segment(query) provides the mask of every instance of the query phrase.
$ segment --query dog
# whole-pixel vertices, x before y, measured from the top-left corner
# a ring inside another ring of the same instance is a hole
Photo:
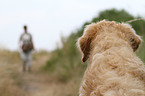
[[[78,40],[78,47],[80,50],[82,54],[82,61],[84,62],[88,60],[88,66],[85,72],[81,86],[79,90],[79,96],[145,96],[145,67],[142,61],[136,56],[135,52],[139,47],[142,41],[142,39],[138,36],[133,28],[128,24],[122,23],[118,23],[114,21],[110,21],[102,20],[102,21],[88,25],[86,27],[83,34]]]

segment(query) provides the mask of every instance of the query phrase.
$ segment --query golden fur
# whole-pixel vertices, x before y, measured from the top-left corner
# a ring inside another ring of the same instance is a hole
[[[104,20],[97,23],[93,23],[87,26],[82,37],[79,38],[78,43],[79,48],[83,55],[82,57],[82,61],[85,62],[88,58],[88,63],[89,63],[84,75],[83,81],[80,88],[79,92],[80,96],[145,96],[145,68],[143,62],[136,56],[135,52],[138,48],[141,42],[141,38],[136,34],[132,27],[128,24],[121,23],[117,23],[113,21],[108,21]]]

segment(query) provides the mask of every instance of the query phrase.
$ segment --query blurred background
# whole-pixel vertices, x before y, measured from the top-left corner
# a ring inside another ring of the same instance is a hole
[[[137,34],[141,36],[143,40],[145,40],[145,0],[119,0],[121,1],[113,0],[0,0],[0,96],[77,96],[80,84],[87,64],[82,64],[81,59],[81,55],[76,46],[76,41],[82,34],[85,26],[93,22],[97,22],[104,19],[117,21],[118,22],[126,22],[130,20],[137,19],[143,19],[130,23],[135,30]],[[22,73],[22,63],[18,51],[18,42],[21,34],[24,32],[23,28],[24,24],[28,26],[28,31],[32,34],[35,47],[35,51],[33,55],[32,73]],[[144,41],[140,47],[136,54],[145,62],[145,43]]]

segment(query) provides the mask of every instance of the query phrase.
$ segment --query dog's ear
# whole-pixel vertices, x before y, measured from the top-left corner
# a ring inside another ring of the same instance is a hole
[[[78,42],[78,46],[80,49],[83,55],[82,57],[82,61],[85,62],[89,57],[91,49],[91,43],[94,38],[96,35],[98,28],[97,23],[93,23],[91,24],[86,26],[85,30],[84,31],[83,36],[79,38]]]
[[[139,36],[134,36],[136,35],[133,36],[129,39],[130,43],[130,44],[132,47],[134,52],[138,49],[140,44],[141,44],[141,40]]]
[[[99,29],[100,31],[102,24],[103,26],[102,22],[103,23],[107,21],[102,21],[101,24],[96,23],[93,23],[89,25],[87,25],[85,29],[82,37],[80,37],[77,43],[78,43],[78,46],[83,55],[82,57],[82,61],[84,62],[89,58],[90,52],[93,46],[91,46],[91,44],[94,38],[95,38],[98,31]]]
[[[118,24],[120,27],[121,31],[125,34],[125,38],[127,38],[127,40],[131,46],[134,52],[138,49],[140,45],[142,40],[139,35],[137,35],[134,29],[128,24]]]
[[[79,44],[80,49],[83,55],[82,58],[83,63],[84,62],[89,58],[90,50],[90,45],[92,40],[90,39],[92,38],[86,37],[81,37],[78,42]]]

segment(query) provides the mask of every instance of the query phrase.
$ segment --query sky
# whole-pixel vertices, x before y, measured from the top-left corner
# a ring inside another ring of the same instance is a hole
[[[28,32],[32,34],[35,47],[35,49],[40,50],[46,50],[50,51],[56,48],[57,44],[60,44],[60,40],[61,36],[65,36],[66,37],[68,36],[77,29],[81,27],[86,21],[90,21],[92,18],[97,16],[99,12],[104,10],[109,9],[115,8],[119,10],[124,9],[132,15],[135,16],[140,16],[144,18],[145,18],[145,0],[0,0],[0,48],[5,48],[13,51],[18,49],[18,42],[20,35],[24,32],[23,28],[24,24],[28,26]]]

